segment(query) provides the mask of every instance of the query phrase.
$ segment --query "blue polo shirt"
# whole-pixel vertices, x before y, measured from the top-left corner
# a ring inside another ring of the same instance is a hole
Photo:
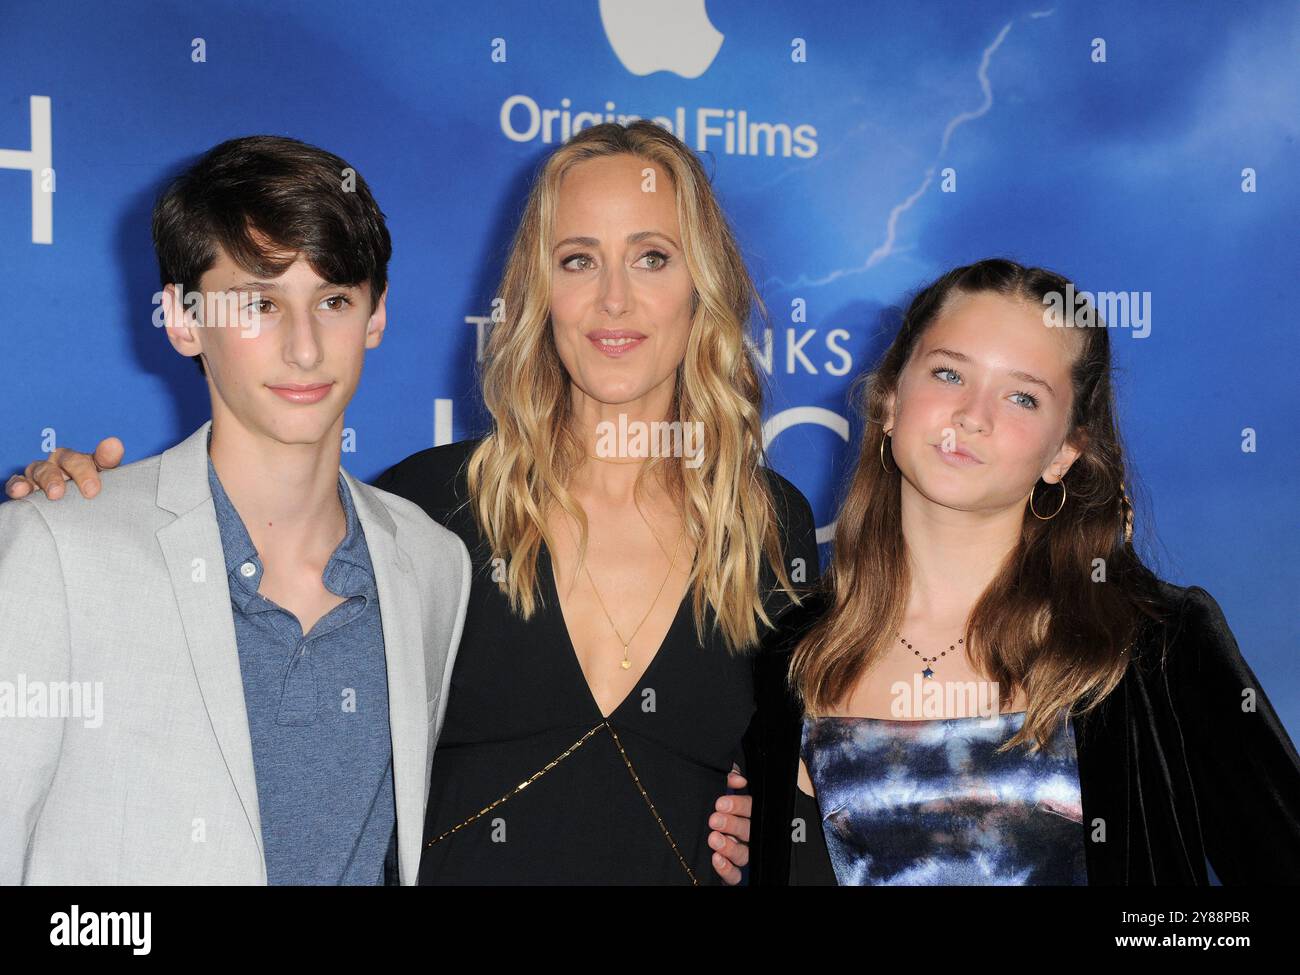
[[[346,515],[346,536],[333,553],[321,578],[326,588],[346,600],[323,616],[304,637],[298,618],[258,593],[264,567],[240,516],[225,493],[209,457],[208,471],[225,560],[252,746],[268,881],[272,885],[384,884],[386,859],[395,850],[395,809],[385,654],[379,603],[367,544],[347,485],[340,471],[337,490]]]

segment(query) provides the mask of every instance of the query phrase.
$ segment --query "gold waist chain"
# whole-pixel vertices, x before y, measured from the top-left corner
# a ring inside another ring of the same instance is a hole
[[[632,779],[693,886],[698,886],[699,882],[681,853],[640,780],[616,732],[607,719],[594,727],[543,767],[505,794],[460,823],[447,830],[426,844],[427,849],[485,815],[522,791],[556,766],[585,743],[603,728],[608,730]]]

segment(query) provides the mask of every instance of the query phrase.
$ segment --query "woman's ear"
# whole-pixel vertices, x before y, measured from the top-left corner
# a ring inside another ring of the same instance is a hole
[[[887,432],[892,431],[896,421],[895,409],[896,399],[896,391],[888,393],[885,405],[885,414],[883,422],[883,430]]]

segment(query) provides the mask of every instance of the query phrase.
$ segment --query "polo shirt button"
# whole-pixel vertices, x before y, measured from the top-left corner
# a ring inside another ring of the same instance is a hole
[[[255,565],[250,562],[245,562],[240,568],[241,574],[246,578],[255,575],[257,570]]]

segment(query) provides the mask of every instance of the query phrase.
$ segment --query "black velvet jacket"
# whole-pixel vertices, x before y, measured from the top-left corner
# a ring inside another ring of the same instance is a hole
[[[1206,857],[1222,884],[1300,884],[1300,758],[1244,658],[1214,598],[1200,587],[1183,588],[1164,583],[1165,596],[1176,609],[1167,623],[1150,626],[1120,684],[1092,713],[1072,720],[1077,750],[1090,885],[1207,885]],[[748,783],[754,799],[749,884],[784,885],[791,882],[792,821],[795,816],[802,710],[785,681],[791,651],[800,636],[825,608],[825,596],[817,595],[785,614],[754,661],[758,710],[745,741]],[[824,844],[816,819],[806,825],[817,836],[798,855],[800,879],[808,877],[806,849],[824,861]],[[1254,690],[1254,711],[1244,709],[1243,691]],[[812,874],[833,879],[828,860]],[[1096,840],[1098,820],[1105,822],[1104,841]],[[1162,662],[1162,635],[1168,650]]]

